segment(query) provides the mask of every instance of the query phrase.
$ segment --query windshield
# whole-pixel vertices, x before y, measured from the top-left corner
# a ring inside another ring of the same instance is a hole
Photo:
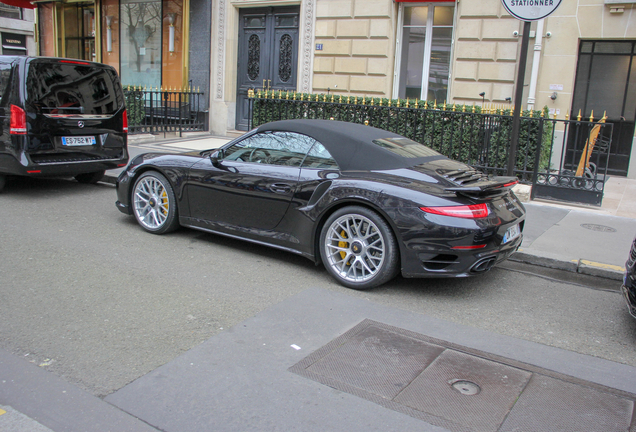
[[[27,82],[28,103],[39,113],[54,115],[111,115],[118,111],[124,104],[124,100],[118,76],[113,69],[100,67],[89,63],[56,62],[46,61],[39,62],[34,61],[29,64]]]
[[[400,156],[407,158],[418,158],[434,156],[440,156],[441,154],[434,150],[422,144],[407,138],[397,138],[389,138],[373,140],[373,143],[390,151]]]

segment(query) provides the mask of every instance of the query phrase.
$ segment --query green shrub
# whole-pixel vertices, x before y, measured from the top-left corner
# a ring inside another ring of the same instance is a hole
[[[449,157],[494,173],[506,173],[513,117],[510,110],[499,109],[492,113],[481,113],[481,106],[458,106],[420,100],[416,101],[335,95],[296,93],[284,93],[276,91],[257,92],[252,101],[252,125],[256,127],[271,121],[289,119],[330,119],[368,125],[394,132],[424,144]],[[516,169],[521,178],[529,181],[534,170],[537,147],[542,142],[539,163],[539,170],[548,169],[554,121],[540,116],[545,110],[540,111],[524,111],[521,118],[516,165]]]

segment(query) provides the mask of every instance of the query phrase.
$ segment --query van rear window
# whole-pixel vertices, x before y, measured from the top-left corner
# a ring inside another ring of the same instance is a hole
[[[39,113],[57,115],[112,115],[124,105],[124,99],[118,77],[113,69],[98,67],[93,65],[53,62],[34,62],[29,63],[27,82],[28,104]]]

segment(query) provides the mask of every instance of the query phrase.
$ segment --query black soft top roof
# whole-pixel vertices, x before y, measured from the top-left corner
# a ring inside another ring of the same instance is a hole
[[[328,120],[301,120],[282,120],[261,125],[257,128],[257,132],[274,131],[286,131],[299,133],[312,137],[324,145],[337,162],[341,170],[386,170],[412,167],[433,159],[446,158],[442,156],[437,156],[421,158],[406,158],[375,144],[372,140],[392,138],[405,138],[400,135],[373,127],[345,122]]]

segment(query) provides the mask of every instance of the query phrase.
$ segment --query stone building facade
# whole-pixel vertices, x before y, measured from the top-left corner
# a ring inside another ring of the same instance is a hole
[[[247,92],[249,88],[267,88],[312,93],[326,93],[393,98],[404,97],[480,105],[513,106],[523,23],[507,13],[500,0],[471,0],[415,2],[410,0],[212,0],[210,129],[222,135],[230,130],[246,128]],[[616,172],[636,177],[636,156],[632,157],[636,114],[636,0],[564,0],[552,15],[532,23],[522,104],[525,109],[546,107],[561,120],[567,115],[600,118],[605,110],[621,141]]]

